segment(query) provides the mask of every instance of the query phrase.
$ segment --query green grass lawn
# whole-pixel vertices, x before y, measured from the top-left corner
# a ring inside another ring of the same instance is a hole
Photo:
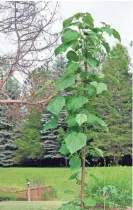
[[[58,201],[50,202],[27,202],[11,201],[9,202],[1,202],[0,205],[0,210],[55,210],[59,208],[62,204],[63,203]]]
[[[55,198],[55,200],[62,201],[72,200],[75,196],[79,194],[80,190],[80,186],[77,186],[74,180],[68,180],[73,171],[68,168],[19,168],[15,167],[17,168],[0,168],[0,189],[9,189],[7,190],[14,189],[18,190],[25,189],[26,187],[26,178],[27,178],[32,181],[33,180],[40,180],[38,181],[45,185],[50,185],[56,188],[57,192],[57,198]],[[118,183],[128,190],[131,190],[131,167],[94,167],[92,168],[87,168],[86,179],[87,183],[91,184],[95,181],[91,175],[92,174],[93,174],[99,179],[103,178],[110,183]],[[63,192],[68,189],[74,191],[74,194],[67,194]]]

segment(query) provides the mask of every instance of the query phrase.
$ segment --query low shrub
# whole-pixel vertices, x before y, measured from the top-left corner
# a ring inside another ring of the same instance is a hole
[[[93,181],[90,182],[92,183],[86,184],[86,196],[94,198],[97,202],[97,203],[101,203],[104,204],[104,200],[106,205],[107,206],[118,207],[122,207],[131,206],[132,202],[132,189],[127,187],[127,180],[121,179],[119,181],[117,180],[106,180],[102,178],[98,179],[96,176],[92,175],[91,176],[93,177]],[[106,191],[106,197],[104,198],[103,194],[105,193]]]
[[[45,189],[43,193],[43,199],[44,201],[48,201],[51,200],[51,188],[49,191],[49,187],[48,189]],[[57,191],[55,187],[52,187],[52,196],[53,198],[57,198]]]

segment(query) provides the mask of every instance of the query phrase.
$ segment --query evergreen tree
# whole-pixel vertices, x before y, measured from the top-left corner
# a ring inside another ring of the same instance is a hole
[[[14,151],[16,148],[16,146],[14,144],[14,140],[16,136],[17,134],[18,136],[18,129],[16,129],[16,117],[15,113],[16,111],[17,115],[19,113],[17,107],[15,107],[15,111],[15,112],[13,112],[13,108],[12,106],[0,105],[0,166],[9,166],[13,165],[14,159]],[[19,95],[20,93],[20,89],[17,81],[14,79],[10,77],[3,89],[4,92],[8,94],[8,96],[14,98],[12,99],[16,99]],[[0,58],[0,76],[1,80],[2,80],[4,73],[9,68],[9,64],[2,58]],[[0,95],[1,99],[5,96]]]
[[[15,153],[15,161],[16,163],[20,163],[29,159],[35,160],[36,159],[41,159],[42,155],[43,148],[41,144],[41,140],[40,131],[42,129],[41,116],[40,111],[36,109],[31,109],[29,114],[27,118],[21,123],[22,128],[22,132],[20,137],[15,140],[15,144],[17,147],[17,149]]]
[[[50,158],[60,158],[61,156],[59,152],[59,148],[61,147],[62,138],[60,141],[60,137],[59,134],[65,130],[66,130],[65,117],[65,111],[61,111],[60,116],[58,122],[58,128],[54,128],[54,123],[52,128],[48,130],[42,130],[42,138],[43,142],[44,150],[43,158],[41,159]],[[46,113],[42,115],[43,127],[51,120],[51,113],[47,113],[49,112]]]
[[[121,44],[117,44],[111,51],[105,62],[103,66],[103,73],[105,74],[107,83],[110,91],[108,98],[109,103],[106,101],[104,96],[100,99],[104,105],[96,107],[101,110],[104,115],[105,119],[108,124],[109,131],[108,133],[100,132],[93,132],[91,137],[93,137],[93,142],[92,144],[94,148],[96,146],[100,148],[104,151],[105,156],[112,157],[114,164],[118,164],[118,162],[123,156],[127,155],[131,155],[131,103],[132,105],[131,98],[131,77],[129,73],[128,73],[130,65],[130,60],[127,49],[123,46]],[[107,105],[108,107],[112,106],[111,110],[115,112],[114,113],[107,111]]]

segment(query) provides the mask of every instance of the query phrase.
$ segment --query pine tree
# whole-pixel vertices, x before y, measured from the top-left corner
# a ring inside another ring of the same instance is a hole
[[[103,66],[103,73],[105,74],[106,78],[110,92],[108,98],[109,104],[105,99],[105,97],[100,98],[104,106],[97,106],[98,109],[101,109],[101,112],[104,113],[105,120],[108,124],[109,132],[105,133],[104,132],[100,133],[94,131],[92,135],[94,141],[93,141],[92,145],[101,148],[104,152],[105,156],[112,157],[114,164],[118,164],[118,162],[123,156],[127,155],[131,155],[131,103],[132,105],[131,98],[131,75],[128,73],[130,64],[130,60],[127,49],[123,46],[121,44],[117,44],[111,51],[110,55],[107,58]],[[108,107],[112,106],[111,110],[115,112],[114,113],[107,111],[107,105]],[[114,79],[115,76],[118,79]]]

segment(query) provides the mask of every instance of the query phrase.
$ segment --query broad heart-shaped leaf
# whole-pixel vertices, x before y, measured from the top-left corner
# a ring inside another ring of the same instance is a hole
[[[68,60],[77,62],[78,60],[79,62],[79,57],[75,52],[71,50],[71,51],[68,52],[67,55]]]
[[[78,156],[74,156],[70,159],[69,164],[72,170],[73,169],[79,169],[81,166],[81,160]]]
[[[95,59],[90,58],[86,60],[89,65],[91,68],[96,68],[94,67],[98,66],[98,61]]]
[[[65,144],[64,145],[63,144],[59,150],[60,153],[64,155],[65,155],[69,154],[69,150],[67,148]]]
[[[63,28],[65,28],[71,26],[71,25],[73,18],[74,17],[71,17],[63,21]]]
[[[74,30],[69,28],[69,29],[64,30],[63,32],[62,39],[63,43],[68,43],[74,40],[77,40],[79,36],[78,32]]]
[[[103,127],[107,127],[107,124],[100,118],[93,114],[88,112],[87,115],[87,123],[90,124],[94,125],[97,124],[101,125]]]
[[[54,51],[56,57],[58,54],[65,52],[70,46],[68,45],[70,44],[65,43],[63,43],[57,47]]]
[[[101,30],[104,32],[108,33],[108,34],[110,37],[113,33],[113,29],[110,28],[110,26],[104,26],[106,27],[102,27]]]
[[[113,31],[113,36],[121,42],[121,38],[119,33],[117,33],[119,32],[114,29],[112,29]]]
[[[90,13],[86,13],[83,17],[83,20],[84,22],[92,27],[94,27],[93,19]]]
[[[58,96],[54,98],[53,98],[49,104],[48,103],[47,109],[48,111],[55,115],[58,115],[64,106],[65,104],[65,98],[62,96]]]
[[[103,158],[104,158],[103,153],[103,151],[101,149],[97,148],[95,148],[96,151],[99,155],[100,156]]]
[[[66,145],[70,152],[72,154],[79,150],[86,145],[86,141],[87,137],[84,133],[79,133],[73,132],[69,134],[68,134],[66,138],[65,137],[65,141]]]
[[[77,172],[73,174],[69,177],[69,180],[76,179],[78,175],[78,172]]]
[[[85,206],[90,207],[95,207],[96,205],[96,201],[92,199],[88,198],[84,198],[82,201],[84,202]]]
[[[67,64],[66,69],[65,73],[64,71],[63,74],[65,76],[70,75],[74,73],[80,66],[78,63],[71,61],[71,62]]]
[[[87,120],[87,115],[83,114],[77,114],[76,117],[76,121],[80,127],[84,122],[88,121]]]
[[[57,117],[52,118],[54,119],[49,120],[47,124],[44,126],[43,131],[47,131],[45,130],[56,128],[58,125],[58,121]]]
[[[70,110],[74,112],[78,109],[82,107],[84,104],[88,103],[88,99],[86,97],[82,96],[75,96],[77,97],[72,96],[71,97],[68,101],[67,104],[68,110]]]
[[[103,91],[107,91],[107,85],[104,83],[99,83],[95,81],[90,83],[90,84],[94,86],[96,88],[97,92],[97,94],[101,94]]]
[[[66,122],[67,122],[68,127],[73,127],[77,125],[76,118],[75,116],[70,115],[67,120]]]
[[[59,91],[59,90],[63,90],[71,86],[75,83],[75,76],[73,75],[68,76],[64,77],[57,81],[57,83],[56,83],[54,91],[55,93]]]
[[[52,80],[48,80],[41,88],[34,93],[34,96],[36,96],[41,93],[47,88],[48,88],[48,86],[54,81]]]

